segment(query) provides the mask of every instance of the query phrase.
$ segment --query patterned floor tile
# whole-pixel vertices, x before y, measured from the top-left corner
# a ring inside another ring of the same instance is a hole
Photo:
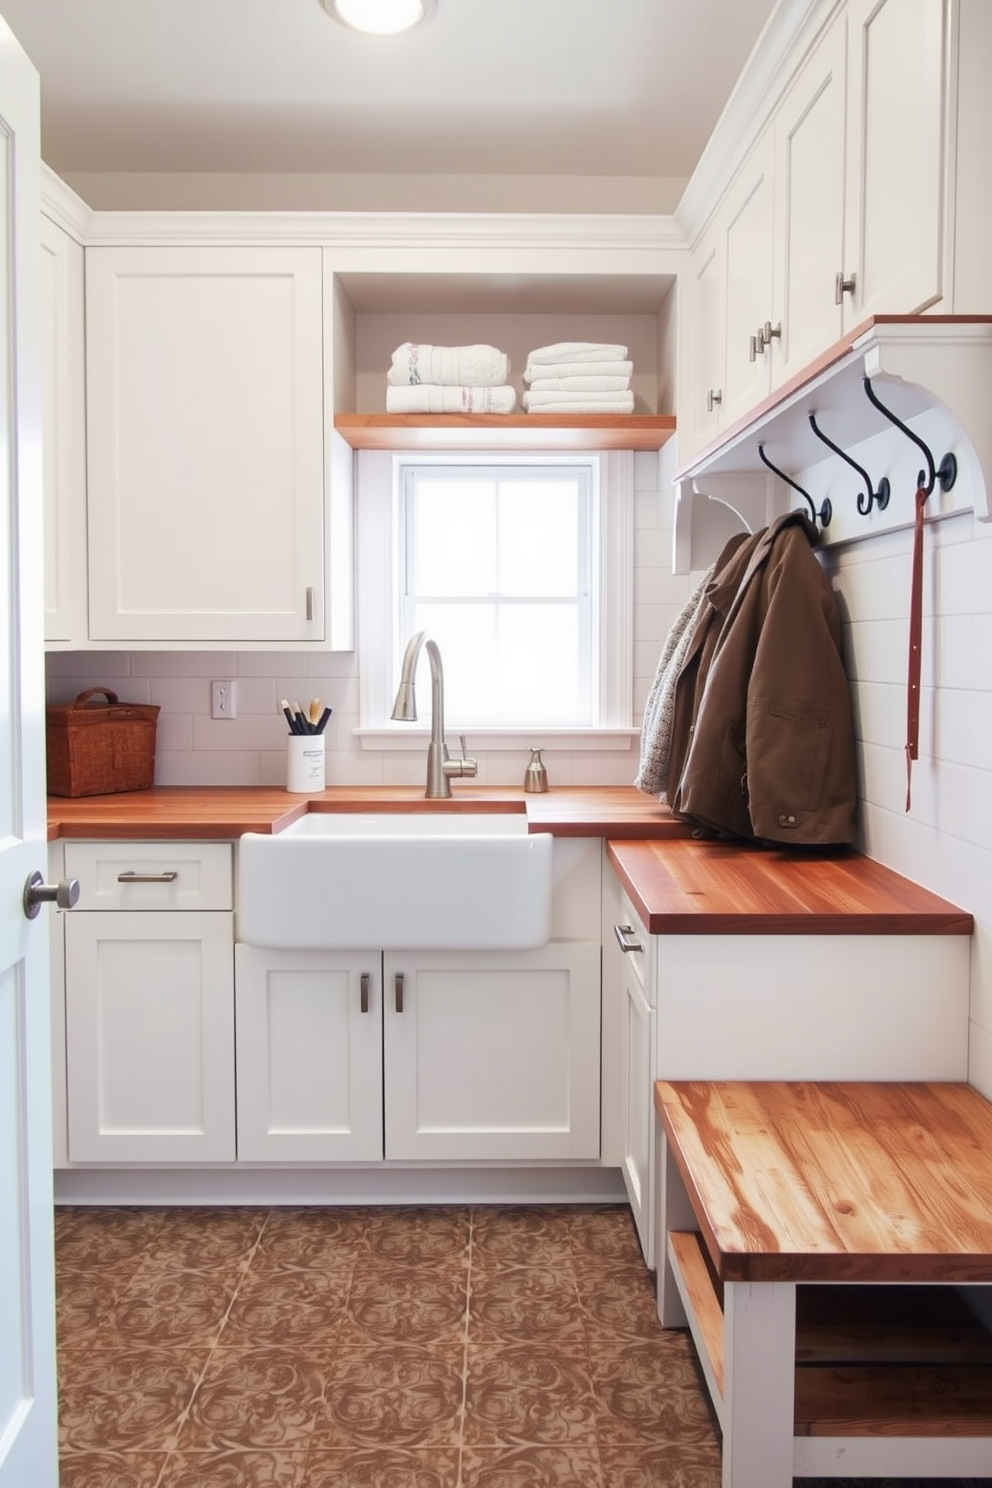
[[[600,1344],[590,1349],[590,1365],[597,1402],[596,1428],[600,1445],[685,1444],[694,1447],[713,1439],[713,1423],[710,1407],[700,1384],[693,1346],[686,1332],[667,1332],[651,1343]]]
[[[329,1452],[312,1451],[307,1460],[305,1488],[457,1488],[459,1477],[459,1454],[457,1449],[432,1449],[407,1451],[396,1448]]]
[[[149,1347],[109,1349],[80,1347],[65,1351],[60,1363],[59,1409],[61,1449],[72,1451],[144,1451],[169,1450],[175,1443],[176,1434],[206,1360],[206,1352],[163,1350]]]
[[[115,1298],[101,1330],[100,1343],[107,1346],[135,1347],[145,1345],[162,1348],[197,1347],[208,1349],[216,1342],[225,1316],[243,1276],[240,1272],[166,1270],[154,1265],[144,1265],[123,1292]]]
[[[475,1343],[511,1342],[515,1343],[540,1342],[583,1343],[585,1338],[580,1301],[570,1263],[566,1261],[554,1266],[513,1266],[488,1261],[471,1267],[469,1338]]]
[[[711,1442],[655,1445],[648,1442],[635,1446],[600,1446],[600,1452],[604,1483],[610,1488],[721,1488],[721,1453],[719,1444],[715,1437]],[[842,1488],[835,1482],[832,1488]]]
[[[316,1453],[344,1447],[382,1448],[387,1447],[426,1448],[455,1446],[460,1441],[464,1351],[461,1345],[424,1348],[412,1346],[339,1349],[327,1380],[323,1404],[314,1430],[313,1448]]]
[[[256,1271],[253,1264],[231,1306],[220,1340],[221,1348],[245,1348],[254,1346],[293,1345],[326,1349],[337,1342],[349,1291],[349,1272],[298,1269]]]
[[[277,1453],[295,1453],[306,1450],[318,1411],[331,1356],[310,1348],[305,1354],[299,1348],[259,1346],[248,1349],[219,1349],[213,1352],[179,1435],[178,1447],[184,1453],[210,1450],[219,1452],[237,1449],[265,1450]]]
[[[473,1212],[472,1245],[473,1265],[494,1261],[523,1266],[554,1266],[570,1258],[571,1236],[571,1221],[565,1208],[543,1208],[539,1206],[482,1207]]]
[[[660,1337],[654,1281],[641,1262],[637,1267],[603,1263],[593,1272],[579,1266],[576,1277],[580,1314],[591,1347],[598,1347],[600,1342],[608,1344],[623,1340],[657,1341]]]
[[[217,1452],[176,1452],[170,1456],[157,1488],[305,1488],[306,1452],[257,1451],[237,1449]]]
[[[167,1460],[166,1452],[119,1453],[95,1450],[90,1452],[74,1453],[62,1452],[59,1464],[59,1488],[158,1488],[161,1472]]]
[[[467,1306],[465,1273],[444,1269],[403,1268],[356,1275],[352,1285],[339,1335],[341,1347],[372,1344],[421,1345],[452,1344],[464,1340]]]
[[[416,1208],[400,1209],[389,1207],[369,1211],[362,1250],[356,1260],[356,1276],[364,1269],[382,1265],[420,1267],[450,1263],[467,1265],[470,1236],[470,1211],[466,1208]]]
[[[145,1256],[160,1231],[166,1211],[155,1209],[80,1208],[56,1211],[56,1267],[92,1272],[127,1262],[137,1263]]]
[[[596,1447],[596,1405],[585,1347],[565,1344],[470,1344],[468,1348],[468,1376],[465,1423],[465,1443],[474,1446],[529,1445],[582,1445]]]
[[[616,1264],[629,1263],[643,1270],[643,1261],[631,1212],[626,1206],[588,1207],[574,1216],[571,1228],[572,1256],[577,1272],[585,1259]]]
[[[147,1259],[175,1269],[203,1270],[246,1263],[264,1227],[269,1212],[259,1209],[221,1208],[187,1208],[167,1210],[146,1251]]]
[[[56,1321],[58,1346],[61,1350],[80,1342],[90,1346],[98,1343],[117,1300],[141,1264],[136,1259],[126,1273],[77,1271],[62,1267],[56,1276]]]
[[[282,1209],[271,1211],[252,1260],[252,1270],[284,1269],[350,1270],[364,1240],[368,1209],[330,1208],[316,1209]]]
[[[602,1476],[597,1451],[582,1447],[520,1447],[516,1448],[477,1449],[469,1447],[463,1456],[461,1488],[613,1488],[613,1484]]]

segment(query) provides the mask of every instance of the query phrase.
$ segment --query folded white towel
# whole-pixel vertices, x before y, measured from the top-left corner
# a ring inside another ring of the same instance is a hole
[[[387,413],[481,413],[510,414],[516,406],[516,393],[513,386],[457,386],[422,383],[416,386],[399,387],[387,386],[386,395]]]
[[[627,358],[628,350],[626,346],[600,343],[578,342],[562,342],[535,349],[529,353],[528,361],[533,364],[555,364],[567,362],[612,361],[621,361]]]
[[[427,384],[451,386],[497,386],[506,384],[509,373],[509,358],[495,347],[483,344],[454,347],[446,347],[407,342],[398,347],[392,356],[392,364],[387,376],[387,383],[392,386]]]
[[[585,375],[581,376],[547,377],[536,377],[531,381],[530,388],[531,393],[572,391],[599,392],[624,392],[628,390],[630,380],[628,376],[599,376]]]
[[[633,370],[633,362],[628,360],[622,360],[597,362],[535,363],[528,361],[523,374],[523,381],[530,382],[540,379],[560,379],[566,377],[589,376],[603,376],[629,378]]]
[[[631,391],[624,389],[608,391],[604,390],[595,390],[587,391],[562,389],[554,390],[525,391],[522,398],[524,409],[536,409],[549,405],[579,403],[592,405],[630,400],[632,406],[634,396]]]
[[[533,414],[576,414],[580,413],[595,414],[631,414],[634,408],[634,397],[633,392],[613,394],[601,401],[582,401],[587,395],[579,394],[569,401],[564,393],[561,397],[562,401],[534,406],[528,404],[527,399],[528,395],[524,394],[524,405],[527,412]]]

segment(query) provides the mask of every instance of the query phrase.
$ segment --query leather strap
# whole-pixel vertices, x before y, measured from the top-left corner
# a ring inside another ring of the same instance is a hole
[[[923,574],[923,524],[927,494],[921,484],[916,490],[911,588],[907,704],[907,722],[906,759],[907,773],[906,812],[911,809],[911,784],[912,762],[918,759],[920,707]]]

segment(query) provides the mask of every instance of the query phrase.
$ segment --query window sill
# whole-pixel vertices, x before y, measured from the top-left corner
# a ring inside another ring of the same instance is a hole
[[[549,750],[576,751],[630,750],[640,735],[640,728],[625,727],[580,729],[535,727],[526,729],[516,728],[465,729],[466,747],[470,754],[503,750],[517,752],[534,747],[541,747]],[[353,731],[363,750],[389,752],[423,752],[430,739],[430,728],[401,726],[396,728],[360,727]],[[448,741],[458,740],[460,730],[456,724],[445,728]]]

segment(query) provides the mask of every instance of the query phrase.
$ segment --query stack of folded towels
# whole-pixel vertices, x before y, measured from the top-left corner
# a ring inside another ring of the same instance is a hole
[[[523,395],[524,409],[532,413],[632,413],[634,406],[634,394],[628,389],[633,363],[627,359],[627,346],[584,342],[563,342],[535,349],[529,353],[523,379],[530,387]]]
[[[516,406],[516,390],[507,383],[510,359],[497,348],[483,344],[454,347],[435,346],[406,342],[394,351],[387,379],[386,408],[389,413],[445,413],[510,414]]]

